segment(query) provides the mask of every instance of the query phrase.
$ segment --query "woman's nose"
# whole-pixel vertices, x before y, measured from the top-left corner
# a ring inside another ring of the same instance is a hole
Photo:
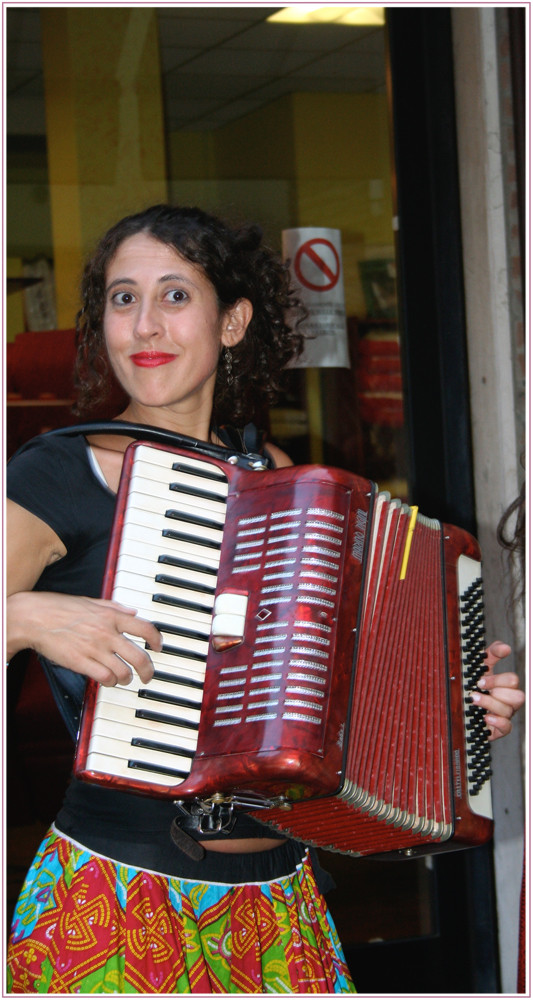
[[[162,332],[161,315],[156,303],[149,301],[141,303],[137,312],[135,324],[135,332],[137,336],[147,339],[157,335]]]

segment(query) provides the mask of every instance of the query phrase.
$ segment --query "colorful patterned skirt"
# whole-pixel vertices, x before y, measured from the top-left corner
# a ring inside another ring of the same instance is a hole
[[[8,993],[204,993],[351,993],[355,992],[324,898],[318,891],[308,852],[289,873],[263,883],[240,884],[217,882],[205,883],[148,872],[97,856],[52,830],[42,843],[23,888],[15,912],[8,952]],[[229,856],[221,856],[221,871]]]

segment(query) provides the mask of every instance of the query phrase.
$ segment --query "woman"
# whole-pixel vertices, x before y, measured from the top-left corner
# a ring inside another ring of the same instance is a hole
[[[321,891],[328,880],[304,845],[278,836],[242,812],[229,835],[197,835],[206,856],[198,862],[176,847],[168,833],[177,816],[174,804],[73,781],[52,830],[40,848],[18,904],[8,953],[11,992],[294,992],[353,992],[353,985]],[[102,240],[85,271],[78,325],[78,372],[83,406],[113,375],[128,398],[120,418],[177,432],[208,442],[225,443],[214,421],[228,415],[238,423],[277,390],[281,371],[300,348],[300,337],[288,327],[284,317],[296,306],[286,270],[262,244],[257,228],[234,231],[198,210],[158,206],[119,222]],[[133,669],[147,682],[153,669],[149,653],[126,638],[132,634],[154,651],[162,646],[158,630],[127,607],[98,598],[126,437],[95,435],[88,438],[37,438],[11,462],[8,490],[9,655],[28,647],[38,652],[73,736],[87,676],[107,686],[128,682]],[[507,732],[520,699],[513,674],[492,675],[492,666],[507,648],[495,644],[489,654],[484,694],[479,694],[495,738]],[[277,467],[291,463],[280,450],[268,444],[267,455]]]

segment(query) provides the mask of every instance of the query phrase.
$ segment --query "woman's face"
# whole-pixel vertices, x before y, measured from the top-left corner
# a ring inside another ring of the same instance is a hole
[[[184,411],[202,405],[211,405],[220,350],[224,344],[232,342],[231,323],[232,309],[221,311],[214,288],[201,269],[186,261],[173,249],[144,232],[124,239],[108,267],[106,278],[106,300],[104,314],[104,335],[110,361],[118,380],[133,402],[147,407],[169,407]]]

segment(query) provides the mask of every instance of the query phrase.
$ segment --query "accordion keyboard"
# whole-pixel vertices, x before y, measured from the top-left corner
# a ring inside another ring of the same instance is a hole
[[[480,562],[461,554],[458,561],[458,580],[464,701],[464,718],[466,737],[466,753],[469,807],[475,813],[492,819],[492,809],[490,785],[491,770],[490,751],[484,719],[484,709],[472,703],[470,696],[477,688],[477,683],[484,672],[485,640],[483,610],[483,594]]]
[[[227,478],[218,466],[187,456],[175,455],[149,447],[139,447],[134,460],[114,579],[113,599],[138,610],[139,615],[155,623],[163,637],[162,652],[151,652],[154,668],[153,679],[144,685],[135,673],[129,685],[98,689],[93,726],[86,767],[124,778],[135,774],[135,779],[163,785],[180,782],[189,774],[197,743],[205,673],[223,531],[226,516]]]

